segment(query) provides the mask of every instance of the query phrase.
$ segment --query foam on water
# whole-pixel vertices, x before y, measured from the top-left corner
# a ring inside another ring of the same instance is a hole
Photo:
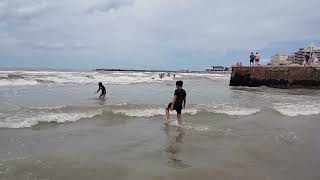
[[[113,110],[111,111],[115,114],[119,114],[130,117],[149,117],[160,116],[164,116],[165,114],[165,109],[157,108],[153,108],[155,109],[119,109]],[[198,113],[198,110],[196,109],[187,109],[182,111],[183,114],[187,114],[194,115]],[[176,112],[174,111],[169,114],[176,114]]]
[[[110,84],[128,84],[148,82],[154,82],[168,80],[172,80],[172,77],[167,77],[160,79],[157,74],[153,73],[141,73],[143,72],[135,73],[130,72],[122,73],[111,73],[89,72],[59,72],[37,71],[0,71],[0,85],[6,86],[7,85],[36,85],[40,83],[72,83],[87,84],[99,82],[104,82]]]
[[[186,109],[182,111],[183,114],[196,115],[200,113],[201,112],[207,112],[212,113],[223,114],[233,116],[248,116],[259,112],[262,110],[255,108],[246,108],[227,106],[207,106],[202,105],[198,106],[194,106],[190,108]],[[122,109],[114,109],[111,111],[115,114],[119,114],[130,117],[145,117],[164,116],[166,111],[162,108],[144,108],[146,109],[141,108],[137,109],[138,108],[131,109],[133,108],[126,108]],[[176,114],[176,111],[172,111],[174,112],[170,112],[170,114]]]
[[[31,127],[41,122],[53,122],[60,123],[69,122],[73,122],[86,118],[91,118],[97,115],[101,115],[103,111],[93,111],[95,112],[79,113],[52,113],[44,114],[32,117],[24,118],[24,119],[20,117],[11,117],[7,118],[2,122],[0,122],[0,128],[24,128]]]
[[[217,113],[222,114],[224,114],[232,116],[248,116],[254,114],[255,114],[261,111],[261,109],[255,108],[251,108],[241,107],[226,105],[209,105],[206,107],[203,108],[209,112]],[[199,106],[204,106],[202,105],[201,105]]]
[[[288,116],[292,116],[290,117],[302,115],[303,116],[320,114],[320,104],[315,102],[310,102],[311,101],[307,102],[291,103],[275,103],[273,108],[277,111],[283,115]]]
[[[37,81],[33,80],[17,79],[0,79],[0,86],[16,86],[31,85],[35,85],[40,84]]]
[[[111,73],[107,72],[98,72],[94,71],[90,72],[70,72],[48,71],[0,71],[0,86],[21,85],[36,85],[42,83],[56,83],[60,84],[67,83],[90,84],[91,83],[102,82],[110,84],[127,84],[140,83],[157,82],[170,81],[174,80],[173,76],[165,76],[160,80],[158,73],[146,72],[115,72]],[[183,78],[181,79],[190,78],[196,78],[221,79],[228,79],[230,75],[228,74],[211,74],[189,73],[176,73],[176,78]]]
[[[224,114],[232,116],[248,116],[254,114],[255,114],[261,111],[260,109],[250,108],[236,108],[234,109],[217,110],[214,110],[214,112],[222,114]]]
[[[64,108],[68,107],[66,106],[56,106],[48,107],[50,106],[45,107],[47,106],[43,106],[41,107],[29,107],[30,109],[41,110],[56,110]]]

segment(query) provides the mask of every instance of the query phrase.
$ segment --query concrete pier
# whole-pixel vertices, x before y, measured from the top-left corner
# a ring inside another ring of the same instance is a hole
[[[245,86],[252,87],[265,86],[279,88],[320,88],[320,67],[314,67],[292,66],[260,66],[258,67],[232,67],[232,72],[230,82],[230,86]]]

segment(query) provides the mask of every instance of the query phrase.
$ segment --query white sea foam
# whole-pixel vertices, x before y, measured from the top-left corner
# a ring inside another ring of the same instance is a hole
[[[144,72],[116,72],[112,73],[102,72],[69,72],[47,71],[0,71],[0,86],[19,85],[36,85],[40,83],[70,83],[87,84],[99,82],[102,82],[110,84],[131,84],[136,83],[170,81],[174,80],[173,76],[165,76],[160,80],[158,73]],[[230,75],[226,74],[210,74],[188,73],[177,73],[175,78],[181,78],[185,79],[192,78],[198,78],[221,79],[228,79]]]
[[[43,106],[41,107],[29,107],[30,109],[43,110],[54,110],[61,109],[66,107],[68,106],[51,106],[53,107],[49,106]]]
[[[246,116],[258,113],[259,111],[260,113],[260,109],[252,108],[232,108],[230,109],[221,109],[213,110],[213,112],[217,113],[224,114],[232,116]]]
[[[101,115],[103,111],[94,111],[96,112],[80,113],[54,113],[44,114],[32,117],[25,118],[21,120],[23,118],[11,117],[10,117],[6,119],[2,122],[0,122],[0,128],[22,128],[31,127],[41,122],[55,122],[60,123],[69,122],[73,122],[86,118],[91,118],[97,115]]]
[[[215,113],[224,114],[232,116],[248,116],[254,114],[255,114],[261,111],[261,109],[255,108],[240,107],[236,106],[226,105],[222,104],[220,105],[198,105],[201,107],[205,109],[206,111]]]
[[[8,78],[8,74],[6,73],[1,73],[0,71],[0,78]]]
[[[215,113],[224,114],[232,116],[246,116],[254,114],[259,112],[262,110],[255,108],[245,108],[226,106],[208,106],[202,107],[204,106],[200,106],[196,108],[189,108],[182,111],[183,114],[195,115],[202,111],[205,111]],[[114,114],[119,114],[130,117],[145,117],[164,116],[165,114],[165,110],[161,108],[150,108],[148,109],[116,109],[112,110]],[[170,112],[170,114],[176,114],[175,110],[174,112]]]
[[[0,79],[0,86],[15,86],[30,85],[35,85],[40,84],[37,81],[33,80],[17,79]]]
[[[315,102],[300,102],[298,103],[275,103],[274,105],[274,109],[279,112],[283,115],[288,116],[292,116],[290,117],[302,115],[303,116],[320,114],[320,104]]]
[[[160,116],[164,116],[165,114],[165,110],[160,108],[156,109],[119,109],[113,110],[114,115],[115,114],[119,114],[130,117],[149,117]],[[197,109],[186,109],[185,111],[184,109],[182,113],[187,114],[194,115],[198,113]],[[176,112],[174,111],[170,114],[176,114]]]
[[[69,83],[88,84],[93,83],[102,82],[110,84],[128,84],[148,82],[154,82],[168,80],[172,80],[172,77],[166,77],[162,79],[159,78],[158,74],[152,73],[144,73],[140,72],[136,73],[129,72],[123,73],[111,73],[89,72],[59,72],[37,71],[0,71],[0,74],[6,77],[0,81],[0,85],[6,86],[7,85],[35,85],[41,83]],[[15,78],[9,79],[10,76]]]

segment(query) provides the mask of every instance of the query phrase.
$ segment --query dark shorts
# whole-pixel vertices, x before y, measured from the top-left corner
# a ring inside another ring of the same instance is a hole
[[[174,105],[173,109],[176,110],[177,114],[181,114],[182,110],[182,107],[175,107]],[[167,109],[170,109],[172,104],[173,103],[169,103],[167,107],[169,108]]]
[[[249,61],[251,62],[251,63],[255,61],[253,59]]]

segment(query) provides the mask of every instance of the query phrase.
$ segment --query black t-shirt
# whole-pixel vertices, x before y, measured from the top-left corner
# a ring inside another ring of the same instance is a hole
[[[252,61],[256,58],[255,57],[252,53],[250,56],[250,60]]]
[[[106,94],[106,90],[105,86],[101,85],[99,88],[100,91],[101,89],[102,94]]]
[[[175,96],[177,96],[176,101],[174,105],[176,107],[182,107],[183,101],[185,100],[186,96],[186,91],[183,89],[176,89],[174,93]]]

